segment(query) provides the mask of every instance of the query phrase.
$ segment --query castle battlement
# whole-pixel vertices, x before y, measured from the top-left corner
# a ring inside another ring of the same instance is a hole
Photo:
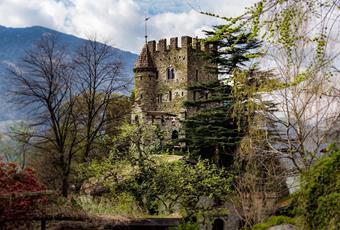
[[[205,43],[199,39],[197,38],[193,38],[189,36],[183,36],[180,38],[181,42],[180,47],[178,42],[179,38],[177,37],[170,38],[170,42],[169,45],[167,39],[160,39],[158,42],[154,41],[149,41],[148,44],[148,49],[151,53],[156,52],[167,52],[172,50],[185,49],[189,49],[206,52],[207,51],[213,48],[213,46]]]

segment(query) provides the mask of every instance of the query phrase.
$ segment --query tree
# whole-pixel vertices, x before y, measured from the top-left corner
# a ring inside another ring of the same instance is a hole
[[[17,156],[17,159],[15,159],[15,162],[18,162],[23,170],[27,164],[27,155],[29,151],[29,144],[32,137],[32,130],[30,130],[29,126],[24,122],[16,122],[18,123],[11,124],[9,127],[9,137],[11,138],[12,142],[12,149],[13,151],[11,155],[13,155],[13,154]]]
[[[340,200],[340,170],[340,153],[338,149],[334,148],[330,148],[326,155],[319,159],[312,167],[310,171],[303,175],[301,190],[298,193],[298,213],[304,217],[304,223],[307,229],[338,229],[340,226],[340,214],[339,210]]]
[[[120,73],[121,66],[118,59],[114,57],[114,49],[105,44],[101,44],[95,40],[87,41],[80,47],[78,52],[73,56],[68,53],[67,49],[58,45],[57,38],[52,35],[43,37],[33,49],[27,51],[20,69],[12,69],[13,81],[16,86],[13,95],[19,105],[25,107],[29,106],[34,109],[31,114],[29,126],[33,129],[31,145],[40,153],[49,155],[40,159],[56,171],[54,176],[61,178],[60,187],[63,196],[67,196],[74,164],[79,161],[86,163],[89,157],[93,157],[104,137],[111,130],[107,127],[113,117],[109,115],[110,107],[119,96],[115,92],[125,87],[126,83]]]
[[[34,140],[31,144],[36,148],[43,150],[47,154],[51,154],[61,171],[62,184],[60,189],[63,195],[67,197],[69,184],[69,177],[71,169],[72,160],[75,153],[76,134],[75,117],[73,111],[75,101],[74,98],[75,92],[72,80],[73,72],[68,62],[68,58],[63,48],[57,45],[56,38],[52,36],[44,36],[36,45],[33,49],[27,51],[25,56],[22,61],[21,69],[14,69],[10,70],[12,74],[14,83],[16,86],[12,93],[17,103],[24,107],[28,106],[33,107],[31,115],[32,120],[29,125],[35,131],[31,134]]]
[[[218,39],[216,39],[217,33],[222,26],[216,26],[213,31],[208,31],[206,42],[217,48],[211,50],[206,57],[212,65],[207,68],[212,72],[221,75],[220,80],[213,82],[209,82],[192,86],[188,89],[206,94],[206,98],[193,101],[186,101],[186,106],[190,108],[195,107],[199,112],[184,121],[184,128],[186,135],[186,142],[190,150],[194,156],[211,159],[219,165],[231,165],[233,161],[233,155],[247,129],[247,119],[235,119],[234,110],[235,104],[247,98],[235,98],[233,94],[234,88],[239,86],[236,76],[240,71],[247,77],[246,81],[241,84],[249,84],[252,80],[256,80],[254,70],[245,70],[248,68],[252,68],[249,64],[253,58],[259,55],[260,42],[254,38],[250,38],[250,34],[239,28],[231,28],[222,34],[218,34]]]
[[[110,129],[106,129],[111,123],[116,122],[113,118],[121,119],[124,116],[118,117],[110,116],[110,107],[123,96],[118,94],[126,90],[129,83],[126,77],[121,73],[122,63],[116,55],[115,50],[106,44],[100,43],[95,38],[87,41],[79,49],[74,60],[75,75],[77,91],[79,95],[77,98],[77,121],[79,129],[78,135],[83,146],[81,150],[82,161],[87,162],[93,157],[101,154],[95,153],[98,142],[104,134],[110,135]]]
[[[326,0],[320,1],[295,1],[291,0],[283,1],[272,1],[260,1],[249,8],[244,14],[234,18],[220,17],[226,21],[225,25],[218,29],[212,39],[219,40],[221,34],[229,31],[234,27],[248,27],[252,32],[251,37],[261,36],[266,52],[262,57],[261,62],[270,66],[276,79],[281,83],[267,86],[262,83],[262,96],[269,97],[276,104],[277,112],[268,114],[266,118],[276,125],[276,134],[275,143],[267,141],[269,145],[285,163],[291,177],[308,169],[321,154],[320,151],[333,137],[339,133],[338,126],[339,110],[335,109],[339,107],[339,88],[334,84],[338,61],[340,54],[335,47],[339,40],[337,25],[339,14],[339,2]]]
[[[216,34],[210,39],[219,41],[222,35],[229,32],[234,28],[247,28],[251,30],[250,38],[261,37],[266,51],[260,60],[263,64],[258,67],[264,69],[266,65],[270,67],[274,81],[260,81],[253,87],[234,87],[233,94],[239,102],[235,108],[235,115],[242,117],[248,109],[255,111],[255,116],[250,116],[248,134],[244,139],[240,149],[239,156],[245,156],[241,162],[246,170],[238,182],[242,186],[237,188],[242,193],[249,191],[247,195],[255,194],[260,189],[269,192],[275,187],[270,180],[262,184],[261,180],[273,179],[277,178],[280,184],[286,176],[296,176],[309,170],[315,160],[322,155],[322,150],[339,132],[338,128],[339,110],[339,91],[334,83],[333,75],[339,53],[334,48],[338,39],[337,20],[339,16],[338,1],[278,1],[260,1],[248,9],[245,14],[234,18],[219,17],[227,21],[224,25],[217,29]],[[249,223],[263,220],[258,210],[253,207]],[[271,100],[275,106],[276,111],[263,109],[266,100]],[[237,75],[236,85],[248,78],[240,72]],[[242,103],[245,94],[249,98],[245,107]],[[248,196],[242,200],[253,200]],[[271,213],[276,209],[270,209]]]

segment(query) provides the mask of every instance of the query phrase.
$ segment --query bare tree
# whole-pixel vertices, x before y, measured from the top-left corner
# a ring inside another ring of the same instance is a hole
[[[44,36],[36,45],[33,49],[27,51],[20,68],[10,70],[12,74],[12,80],[16,87],[12,92],[16,103],[21,106],[34,110],[30,112],[31,119],[29,124],[33,131],[31,145],[53,156],[54,162],[59,168],[61,173],[61,191],[63,196],[67,196],[69,185],[69,176],[71,171],[72,159],[75,153],[77,128],[75,125],[75,119],[73,111],[75,102],[74,97],[74,86],[72,81],[73,73],[72,69],[67,61],[69,59],[63,48],[58,46],[54,36]]]
[[[121,63],[113,48],[94,39],[85,42],[76,53],[67,53],[65,48],[59,46],[54,36],[44,36],[34,49],[28,50],[20,68],[12,69],[13,81],[16,86],[13,92],[15,102],[24,107],[32,108],[30,126],[34,131],[30,144],[40,152],[49,153],[48,157],[41,157],[53,164],[54,170],[60,172],[59,178],[61,178],[60,189],[63,195],[67,196],[70,185],[70,179],[73,164],[80,160],[75,158],[75,155],[80,156],[82,162],[87,162],[97,155],[100,150],[98,146],[103,136],[109,134],[112,119],[121,119],[125,116],[112,116],[110,109],[114,103],[124,97],[120,95],[129,83],[121,72]]]
[[[121,73],[122,64],[114,49],[105,43],[100,43],[94,38],[87,41],[78,51],[74,61],[74,65],[77,82],[77,89],[78,93],[77,102],[78,106],[77,111],[77,120],[79,129],[79,137],[83,145],[81,151],[83,163],[89,161],[91,157],[96,156],[96,147],[103,134],[110,134],[108,126],[113,122],[113,116],[109,116],[110,104],[122,97],[120,94],[127,89],[129,82],[125,76]]]

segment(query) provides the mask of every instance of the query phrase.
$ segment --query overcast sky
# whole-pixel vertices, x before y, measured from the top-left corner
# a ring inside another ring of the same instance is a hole
[[[166,38],[185,35],[202,37],[202,29],[218,23],[216,19],[199,14],[197,10],[215,13],[225,16],[236,16],[243,12],[245,7],[252,5],[257,0],[0,0],[0,25],[11,27],[26,27],[36,25],[48,27],[63,32],[75,35],[84,38],[94,34],[102,40],[108,41],[113,45],[121,49],[139,53],[144,41],[144,23],[145,11],[151,17],[148,24],[149,36],[150,40],[157,40],[161,38]]]

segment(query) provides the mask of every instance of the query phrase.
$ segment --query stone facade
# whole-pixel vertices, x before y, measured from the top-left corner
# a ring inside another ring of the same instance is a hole
[[[187,88],[199,82],[204,82],[213,80],[217,80],[217,75],[208,73],[207,68],[208,62],[204,58],[204,53],[213,48],[199,42],[198,38],[194,39],[184,35],[181,39],[181,46],[178,45],[178,38],[171,38],[169,46],[166,39],[162,39],[156,45],[156,41],[149,41],[143,48],[134,68],[135,76],[135,99],[133,107],[132,122],[142,118],[146,122],[151,122],[158,125],[165,132],[168,137],[176,137],[176,133],[178,134],[180,127],[180,121],[193,114],[195,111],[189,110],[183,106],[184,102],[190,100],[197,100],[209,97],[208,93],[189,91]]]

